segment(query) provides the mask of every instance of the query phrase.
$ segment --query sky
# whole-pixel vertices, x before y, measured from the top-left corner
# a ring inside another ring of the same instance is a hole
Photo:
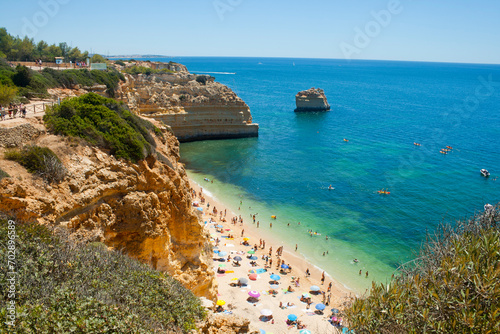
[[[51,44],[65,42],[74,47],[105,55],[155,54],[170,56],[217,56],[362,59],[500,64],[500,0],[494,0],[255,0],[144,0],[140,1],[90,0],[83,1],[69,0],[0,0],[0,27],[5,27],[10,34],[22,37],[26,35],[36,41],[45,40]]]

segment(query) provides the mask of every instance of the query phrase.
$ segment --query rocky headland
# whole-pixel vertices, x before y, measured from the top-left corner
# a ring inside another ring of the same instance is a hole
[[[20,220],[33,221],[52,226],[64,226],[69,229],[72,238],[85,242],[100,241],[109,246],[171,275],[196,294],[213,300],[216,295],[216,284],[212,269],[211,248],[208,235],[203,232],[203,225],[192,207],[189,183],[183,166],[179,162],[179,147],[177,139],[168,131],[164,130],[164,141],[157,140],[156,154],[136,163],[116,159],[97,147],[90,146],[73,138],[57,136],[48,133],[39,117],[24,119],[24,123],[9,127],[9,122],[1,123],[0,140],[2,146],[19,147],[28,143],[49,148],[54,151],[67,169],[67,175],[63,181],[57,184],[49,184],[41,178],[29,173],[15,162],[3,159],[5,148],[0,148],[0,168],[11,176],[0,181],[0,211]]]
[[[251,114],[248,105],[229,88],[221,83],[215,82],[212,76],[191,74],[185,69],[174,73],[132,74],[125,74],[126,82],[121,85],[122,99],[127,102],[131,109],[145,117],[158,120],[170,127],[180,142],[211,139],[241,138],[258,136],[258,124],[253,123]]]
[[[311,111],[326,111],[330,110],[330,106],[327,101],[326,97],[323,90],[318,88],[310,88],[310,89],[302,91],[296,94],[296,107],[295,112]]]

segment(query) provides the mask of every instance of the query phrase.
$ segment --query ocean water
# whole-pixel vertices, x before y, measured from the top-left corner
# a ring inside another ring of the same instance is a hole
[[[440,222],[464,218],[482,210],[485,203],[498,203],[500,199],[500,136],[500,65],[490,65],[373,61],[353,61],[317,59],[237,58],[200,58],[179,57],[166,59],[184,63],[191,72],[211,75],[234,90],[250,107],[254,122],[260,125],[259,138],[197,142],[181,144],[181,161],[185,163],[191,177],[245,218],[246,224],[251,224],[250,213],[256,212],[262,231],[280,239],[290,251],[298,244],[298,251],[342,283],[357,292],[362,292],[371,286],[371,281],[386,282],[400,264],[413,259],[427,231],[434,231]],[[295,93],[313,86],[324,90],[332,109],[322,113],[295,113]],[[487,168],[491,173],[489,180],[479,175],[480,168]],[[376,190],[387,188],[390,194],[381,196]],[[439,152],[447,146],[454,147],[447,155]],[[321,234],[310,236],[308,229]],[[202,181],[206,177],[215,182],[209,183]]]

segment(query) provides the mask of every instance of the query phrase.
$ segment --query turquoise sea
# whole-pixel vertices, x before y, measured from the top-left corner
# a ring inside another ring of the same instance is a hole
[[[251,225],[250,214],[257,212],[262,230],[282,240],[291,251],[298,242],[300,253],[351,289],[361,293],[371,285],[371,280],[385,283],[399,264],[413,259],[427,231],[434,231],[440,222],[464,218],[482,210],[485,203],[498,203],[500,199],[500,136],[500,65],[492,65],[314,59],[254,58],[204,58],[177,57],[157,60],[176,61],[186,65],[191,72],[211,75],[234,90],[250,107],[254,122],[260,125],[259,138],[186,143],[181,145],[181,158],[193,179],[237,212]],[[323,113],[295,113],[295,93],[312,87],[323,88],[333,110]],[[492,172],[488,180],[479,174],[482,167]],[[447,146],[454,147],[447,155],[439,152]],[[376,192],[385,187],[391,193],[385,196]],[[308,230],[316,231],[322,235],[310,236]],[[203,182],[204,177],[213,179],[214,183]],[[270,230],[271,215],[277,215]],[[368,269],[369,279],[363,276]],[[327,190],[330,184],[336,189]]]

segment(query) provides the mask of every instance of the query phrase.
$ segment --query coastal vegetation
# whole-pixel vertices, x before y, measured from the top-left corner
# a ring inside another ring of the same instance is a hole
[[[153,69],[149,67],[140,66],[134,65],[134,66],[127,68],[125,68],[122,72],[134,75],[141,74],[151,75],[152,74],[175,73],[174,71],[167,69]]]
[[[0,97],[6,104],[13,100],[15,95],[13,91],[17,91],[17,95],[25,98],[42,97],[48,97],[47,89],[57,87],[68,88],[72,88],[76,85],[85,86],[92,86],[97,84],[106,85],[108,96],[114,96],[121,80],[125,80],[124,76],[114,68],[105,71],[81,69],[55,70],[50,68],[46,68],[39,72],[22,65],[18,65],[14,68],[9,65],[4,59],[0,59]]]
[[[78,97],[66,100],[45,113],[44,120],[49,130],[56,134],[82,138],[91,144],[107,150],[114,156],[135,162],[143,159],[155,151],[156,143],[150,132],[164,141],[163,135],[159,129],[149,122],[132,113],[125,104],[112,99],[103,97],[94,93],[89,93]]]
[[[500,212],[497,206],[469,219],[459,221],[454,225],[444,223],[434,235],[429,235],[415,260],[399,268],[397,276],[393,278],[389,284],[373,284],[370,294],[366,297],[356,298],[346,310],[350,325],[357,333],[419,333],[423,332],[440,333],[500,333]]]
[[[87,51],[81,52],[78,47],[71,48],[66,42],[50,45],[46,42],[42,40],[37,43],[34,40],[27,37],[21,38],[9,34],[5,28],[0,28],[0,58],[5,58],[10,61],[34,61],[40,59],[45,62],[54,62],[55,57],[64,57],[66,61],[78,62],[79,61],[84,61],[89,55]]]
[[[78,244],[69,238],[67,230],[59,228],[53,231],[36,223],[26,223],[15,221],[15,255],[16,287],[22,287],[15,291],[15,329],[17,333],[162,333],[182,332],[186,333],[195,327],[195,323],[205,316],[198,298],[174,279],[118,252],[108,250],[104,244],[96,242],[84,245]],[[7,304],[13,297],[8,289],[2,289],[1,294],[3,305]],[[12,330],[5,320],[0,323],[0,333]],[[0,273],[1,282],[7,282],[9,270],[4,268]],[[8,240],[8,229],[3,227],[0,231],[0,240]],[[3,261],[7,264],[7,247],[2,247],[0,251]],[[3,306],[0,310],[0,317],[7,320],[7,308]],[[0,224],[7,227],[7,218],[1,217]]]
[[[5,158],[17,162],[27,169],[28,172],[36,174],[49,182],[59,182],[63,180],[66,175],[66,169],[55,153],[47,147],[41,147],[34,145],[25,145],[21,150],[12,149],[5,152]]]

